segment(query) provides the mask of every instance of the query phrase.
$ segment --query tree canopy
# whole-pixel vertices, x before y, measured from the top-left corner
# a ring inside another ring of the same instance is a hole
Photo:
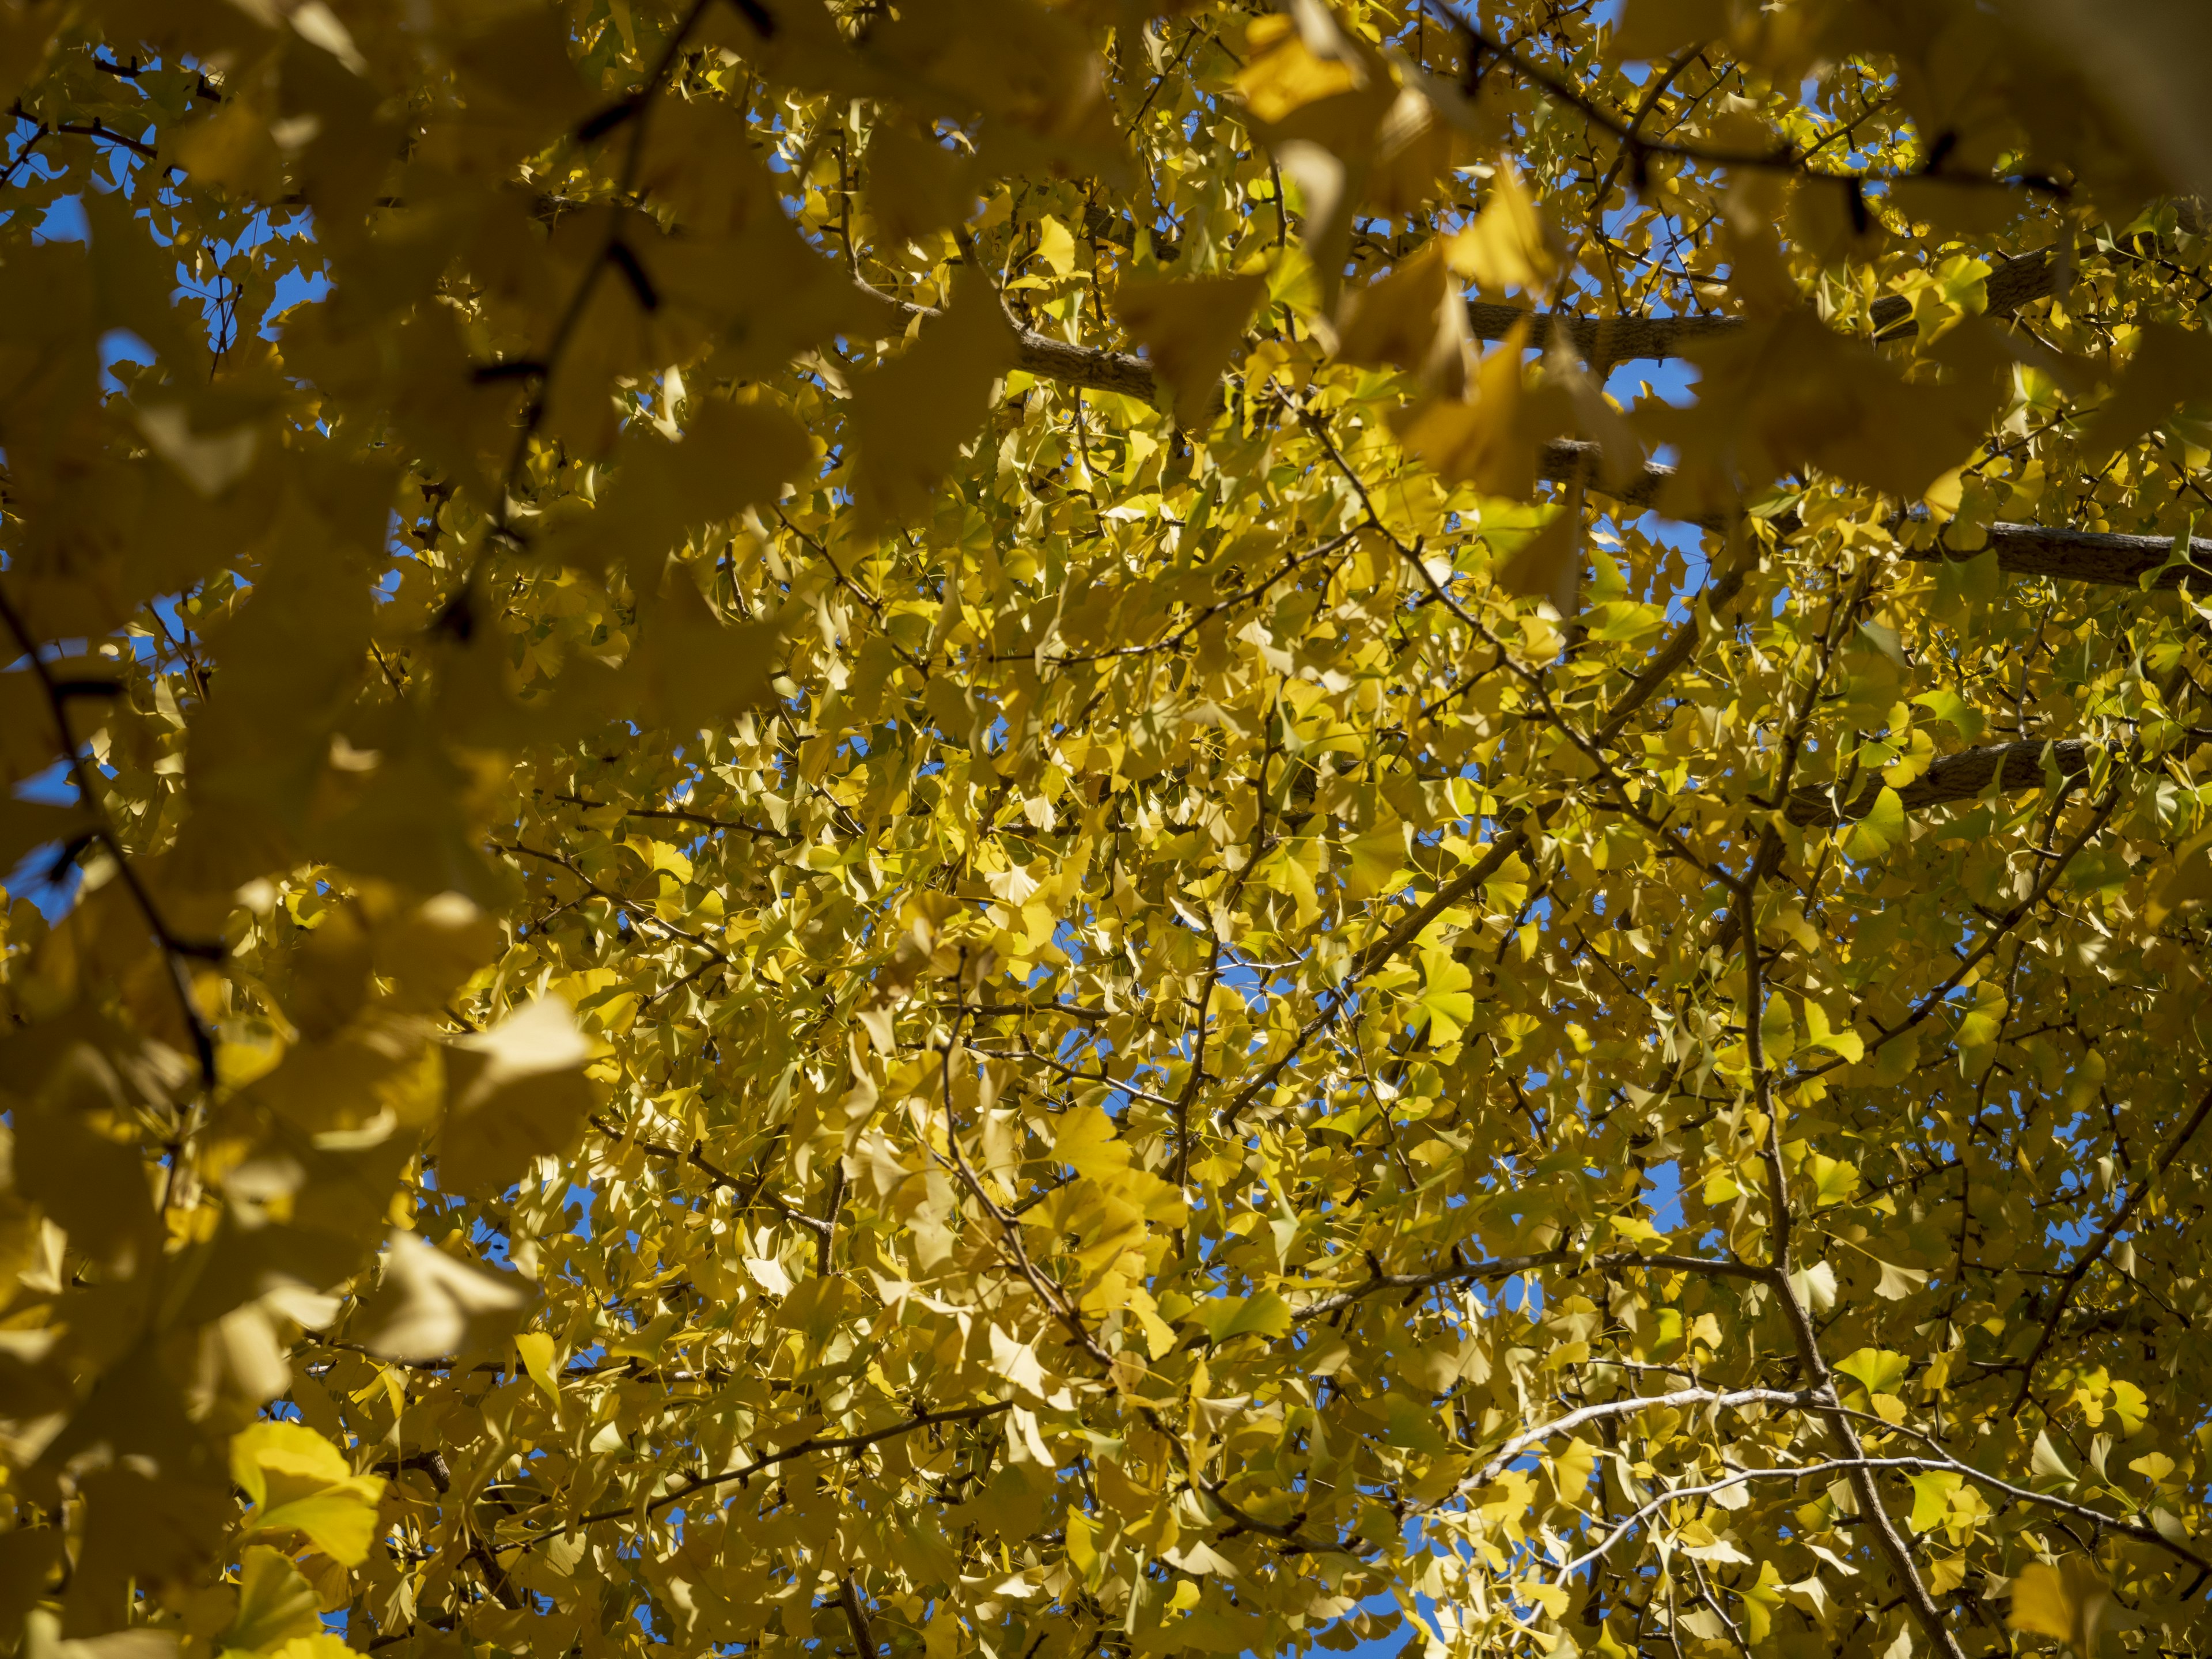
[[[0,1639],[33,1659],[906,1655],[1023,1659],[1399,1650],[1409,1658],[2203,1652],[2212,1565],[2212,656],[2208,656],[2212,295],[2212,14],[2186,0],[0,0],[0,88],[14,100],[0,209],[0,872],[11,871],[0,973]]]

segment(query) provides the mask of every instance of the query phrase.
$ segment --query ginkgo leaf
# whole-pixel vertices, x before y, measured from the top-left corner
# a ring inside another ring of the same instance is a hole
[[[254,426],[245,424],[211,433],[196,432],[191,411],[181,403],[147,407],[139,412],[139,424],[153,450],[173,465],[195,489],[205,496],[219,496],[244,477],[253,465],[261,436]]]
[[[1949,1512],[1951,1495],[1963,1488],[1966,1477],[1950,1470],[1932,1470],[1906,1477],[1915,1496],[1908,1523],[1914,1532],[1925,1534],[1942,1523]]]
[[[532,1303],[532,1287],[513,1274],[495,1273],[459,1261],[413,1234],[395,1231],[386,1251],[381,1282],[362,1308],[360,1340],[370,1352],[392,1359],[427,1361],[483,1347],[512,1330]]]
[[[224,1648],[258,1650],[272,1647],[293,1637],[320,1630],[317,1593],[289,1557],[264,1545],[247,1547],[241,1558],[236,1617],[218,1639]]]
[[[1114,296],[1114,310],[1133,337],[1146,350],[1161,380],[1173,391],[1177,420],[1188,428],[1203,424],[1219,395],[1219,379],[1242,342],[1245,325],[1267,290],[1265,277],[1256,275],[1188,279],[1126,281]]]
[[[435,1148],[442,1176],[455,1190],[494,1192],[520,1177],[533,1158],[558,1153],[574,1143],[594,1101],[584,1069],[595,1049],[576,1027],[568,1006],[555,999],[534,1000],[488,1030],[454,1038],[447,1051],[447,1111]]]
[[[1529,387],[1525,373],[1526,324],[1521,325],[1480,362],[1466,397],[1429,399],[1395,418],[1401,440],[1443,479],[1471,483],[1486,495],[1524,497],[1534,483],[1538,446],[1572,429],[1572,400],[1554,386]],[[1559,591],[1550,582],[1565,562],[1553,552],[1528,574],[1532,592],[1539,574],[1547,580],[1541,592],[1553,595]],[[1561,538],[1574,535],[1571,526],[1554,532]]]
[[[1927,1285],[1930,1275],[1923,1269],[1908,1268],[1886,1261],[1877,1261],[1881,1274],[1875,1293],[1885,1299],[1893,1301],[1902,1300],[1914,1294]]]
[[[1485,290],[1499,293],[1516,289],[1538,289],[1551,280],[1559,264],[1556,246],[1559,238],[1526,190],[1516,168],[1509,165],[1498,170],[1491,180],[1488,198],[1473,222],[1443,246],[1451,268],[1471,278]]]
[[[541,1332],[525,1332],[515,1336],[515,1347],[527,1374],[550,1401],[557,1406],[560,1395],[560,1382],[556,1363],[557,1351],[552,1335]]]
[[[1343,361],[1364,365],[1387,364],[1433,378],[1457,370],[1466,332],[1466,316],[1438,243],[1434,243],[1364,289],[1347,293],[1340,303],[1337,353]]]
[[[2146,925],[2156,927],[2173,913],[2212,900],[2212,829],[2184,842],[2175,850],[2169,867],[2155,880],[2145,912]]]
[[[1014,342],[998,297],[982,278],[969,272],[957,285],[943,318],[922,325],[919,335],[903,353],[860,379],[854,386],[850,419],[860,452],[854,486],[866,510],[882,519],[906,519],[920,514],[937,484],[983,418],[992,386],[1014,362]]]
[[[1224,1343],[1235,1337],[1249,1334],[1273,1338],[1288,1334],[1291,1320],[1291,1310],[1279,1295],[1264,1291],[1248,1297],[1227,1298],[1200,1305],[1190,1316],[1216,1343]]]
[[[1500,588],[1511,594],[1544,599],[1560,618],[1576,615],[1582,562],[1581,520],[1578,514],[1557,514],[1517,550],[1498,567],[1496,579]]]
[[[1857,818],[1844,841],[1845,850],[1853,859],[1871,860],[1884,857],[1902,842],[1908,834],[1902,800],[1894,789],[1885,785],[1877,793],[1869,809]]]
[[[377,1508],[386,1484],[380,1476],[355,1474],[338,1449],[307,1427],[294,1423],[266,1420],[243,1430],[231,1440],[230,1474],[253,1508],[250,1523],[258,1532],[302,1532],[326,1554],[348,1565],[361,1563],[371,1547]],[[258,1589],[266,1601],[289,1605],[284,1580],[265,1562]],[[283,1607],[260,1609],[264,1617],[284,1619]],[[246,1615],[247,1604],[241,1601],[240,1618]]]
[[[1835,1305],[1837,1292],[1836,1277],[1832,1265],[1822,1261],[1796,1270],[1790,1276],[1791,1288],[1808,1309],[1814,1312],[1826,1312]]]
[[[2084,1659],[2093,1656],[2111,1599],[2110,1589],[2093,1564],[2078,1557],[2069,1557],[2057,1565],[2031,1560],[2013,1580],[2007,1624],[2012,1630],[2051,1637],[2066,1643]]]
[[[895,123],[880,124],[870,137],[866,157],[869,175],[868,207],[886,236],[894,243],[906,242],[931,231],[941,229],[966,219],[974,194],[967,181],[969,170],[948,148]]]
[[[1261,18],[1248,29],[1244,39],[1250,58],[1233,84],[1256,118],[1274,125],[1306,106],[1357,90],[1366,84],[1366,71],[1357,58],[1345,50],[1335,29],[1292,14]]]
[[[180,1647],[179,1635],[174,1629],[126,1628],[96,1636],[62,1638],[55,1615],[42,1608],[33,1610],[27,1617],[21,1651],[36,1659],[174,1659]]]
[[[1911,1362],[1906,1356],[1892,1351],[1863,1348],[1835,1364],[1835,1370],[1860,1382],[1869,1394],[1892,1393],[1910,1370]]]
[[[1471,988],[1474,981],[1472,969],[1446,951],[1432,951],[1422,954],[1423,989],[1417,1007],[1426,1023],[1431,1040],[1439,1045],[1456,1041],[1474,1017],[1474,1000]]]

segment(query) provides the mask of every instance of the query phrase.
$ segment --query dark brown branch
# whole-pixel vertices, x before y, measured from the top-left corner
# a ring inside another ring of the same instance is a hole
[[[1663,1272],[1706,1273],[1725,1277],[1767,1279],[1767,1269],[1740,1261],[1664,1254],[1614,1253],[1581,1261],[1571,1252],[1563,1250],[1525,1256],[1502,1258],[1417,1274],[1376,1274],[1348,1289],[1299,1308],[1294,1316],[1299,1323],[1325,1317],[1370,1297],[1394,1292],[1415,1293],[1436,1286],[1501,1279],[1547,1267],[1565,1267],[1571,1277],[1592,1269],[1643,1269]]]
[[[2047,759],[2061,782],[2075,782],[2087,775],[2095,745],[2077,738],[2054,742],[2030,739],[1970,750],[1936,760],[1920,776],[1895,792],[1908,811],[1977,798],[1992,787],[2017,792],[2043,786]],[[1829,789],[1813,785],[1791,791],[1787,815],[1793,824],[1828,826],[1861,818],[1874,810],[1883,786],[1877,778],[1865,784],[1850,801],[1839,807]]]
[[[841,1581],[840,1600],[854,1638],[859,1659],[878,1659],[878,1653],[853,1574],[848,1570]]]
[[[1455,21],[1468,40],[1469,73],[1479,81],[1485,56],[1493,57],[1557,101],[1572,108],[1637,157],[1668,155],[1704,167],[1765,169],[1847,187],[1857,200],[1867,185],[1889,183],[1908,175],[1896,173],[1841,173],[1820,171],[1810,165],[1811,155],[1784,139],[1765,149],[1729,149],[1642,137],[1630,122],[1569,79],[1521,54],[1515,44],[1489,39],[1476,23],[1445,7],[1444,15]],[[1950,182],[1995,188],[2025,189],[2064,200],[2069,193],[2065,185],[2039,173],[2007,175],[1948,174]],[[1939,151],[1923,172],[1933,173]]]
[[[2212,1113],[2212,1091],[2207,1091],[2189,1119],[2174,1135],[2154,1167],[2137,1182],[2118,1210],[2082,1250],[2061,1282],[2035,1346],[2022,1364],[2019,1389],[2011,1409],[2016,1413],[2030,1395],[2035,1368],[2055,1340],[2062,1317],[2084,1277],[2128,1224],[2155,1185],[2183,1153]]]
[[[1556,335],[1564,337],[1581,357],[1592,363],[1610,366],[1637,360],[1661,360],[1685,356],[1702,343],[1737,334],[1747,325],[1746,319],[1730,315],[1588,317],[1469,299],[1467,312],[1473,337],[1491,343],[1504,339],[1517,325],[1530,324],[1529,345],[1541,349]],[[1986,316],[2001,319],[2056,291],[2060,262],[2047,248],[2007,259],[1994,267],[1985,283]],[[1885,343],[1913,337],[1918,332],[1910,299],[1891,294],[1874,301],[1869,311],[1875,337]]]
[[[761,1471],[816,1451],[856,1451],[920,1429],[942,1424],[977,1421],[1007,1411],[1014,1402],[1008,1401],[940,1412],[924,1412],[884,1429],[847,1436],[809,1437],[778,1451],[768,1453],[741,1467],[716,1474],[693,1475],[644,1504],[647,1515],[681,1502],[696,1492],[735,1481],[742,1481]],[[570,1526],[580,1526],[635,1516],[640,1512],[634,1503],[580,1516]],[[556,1528],[495,1546],[496,1552],[526,1548],[566,1528]]]
[[[2175,538],[2094,532],[2002,522],[1987,526],[1986,549],[1996,552],[2000,568],[2010,574],[2133,586],[2151,574],[2153,590],[2174,590],[2191,574],[2212,586],[2212,539],[2193,538],[2186,550],[2186,562],[2174,561]],[[1655,508],[1676,475],[1673,467],[1649,463],[1620,489],[1609,487],[1589,444],[1565,441],[1547,444],[1539,453],[1539,476],[1550,482],[1570,483],[1588,467],[1589,487],[1630,507]],[[1926,547],[1899,549],[1899,556],[1921,562],[1967,560],[1984,550],[1962,550],[1948,544],[1940,538]],[[1726,530],[1725,516],[1710,514],[1685,520],[1717,532]],[[1794,514],[1776,519],[1776,528],[1786,534],[1799,527]]]
[[[68,682],[56,678],[40,654],[40,642],[10,599],[0,591],[0,618],[27,660],[27,668],[41,689],[87,822],[87,833],[107,850],[125,885],[164,956],[173,992],[191,1042],[204,1085],[211,1090],[217,1078],[213,1036],[194,1003],[186,963],[192,960],[220,963],[227,952],[222,943],[190,940],[173,932],[137,871],[124,850],[92,781],[95,772],[79,747],[67,717]],[[172,1148],[173,1159],[181,1156],[181,1146]]]

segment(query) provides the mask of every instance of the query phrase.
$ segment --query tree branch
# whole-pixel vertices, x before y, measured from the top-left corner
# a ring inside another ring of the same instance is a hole
[[[1658,1253],[1615,1252],[1583,1260],[1571,1251],[1559,1250],[1536,1255],[1503,1258],[1416,1274],[1386,1274],[1378,1273],[1358,1285],[1298,1309],[1293,1316],[1298,1323],[1322,1318],[1370,1297],[1394,1292],[1414,1292],[1440,1285],[1502,1279],[1547,1267],[1569,1267],[1571,1277],[1595,1268],[1619,1269],[1639,1267],[1662,1272],[1709,1273],[1728,1277],[1768,1279],[1767,1269],[1738,1261]]]
[[[1994,787],[2002,791],[2020,791],[2043,787],[2046,778],[2046,760],[2063,787],[2084,779],[2099,745],[2080,739],[2051,740],[2028,739],[1961,751],[1934,761],[1917,778],[1895,791],[1907,811],[1977,798]],[[1790,791],[1787,815],[1792,823],[1805,827],[1831,826],[1863,818],[1874,810],[1884,786],[1878,777],[1864,785],[1847,804],[1838,807],[1828,786],[1808,786]]]
[[[1876,1471],[1893,1470],[1906,1473],[1953,1472],[2018,1502],[2045,1507],[2118,1532],[2212,1574],[2212,1560],[2149,1526],[2126,1517],[2116,1516],[2072,1501],[2018,1486],[1956,1459],[1943,1457],[1876,1457],[1856,1456],[1793,1466],[1739,1469],[1720,1480],[1674,1489],[1658,1496],[1623,1519],[1595,1547],[1559,1570],[1556,1581],[1565,1584],[1574,1573],[1598,1560],[1632,1529],[1674,1500],[1707,1497],[1760,1479],[1797,1480],[1841,1473],[1869,1480]]]
[[[841,1580],[840,1599],[854,1641],[859,1659],[876,1659],[878,1652],[852,1573],[848,1569]]]
[[[1808,1310],[1791,1275],[1794,1221],[1782,1148],[1779,1113],[1763,1043],[1764,976],[1756,921],[1756,880],[1748,875],[1735,890],[1746,974],[1743,1013],[1747,1059],[1756,1104],[1765,1121],[1760,1152],[1767,1188],[1771,1279],[1818,1413],[1850,1465],[1850,1483],[1872,1528],[1875,1543],[1899,1581],[1899,1589],[1929,1642],[1948,1659],[1966,1659],[1962,1650],[1913,1560],[1911,1547],[1881,1498],[1852,1419],[1842,1407]]]
[[[1497,1479],[1526,1450],[1556,1435],[1569,1432],[1589,1422],[1656,1409],[1708,1404],[1717,1409],[1757,1404],[1771,1404],[1799,1408],[1815,1407],[1822,1402],[1808,1392],[1756,1388],[1732,1390],[1692,1388],[1652,1396],[1637,1396],[1583,1407],[1510,1438],[1480,1470],[1459,1483],[1458,1492],[1474,1491]]]
[[[2080,1283],[2140,1208],[2155,1184],[2172,1165],[2212,1114],[2212,1089],[2208,1091],[2187,1121],[2172,1138],[2152,1169],[2140,1179],[2116,1213],[2086,1247],[2063,1276],[2035,1346],[2023,1364],[2020,1384],[2012,1408],[2016,1414],[2031,1391],[2035,1367],[2055,1340],[2060,1321]]]
[[[1687,355],[1703,343],[1732,336],[1746,328],[1745,319],[1731,315],[1590,318],[1555,312],[1537,312],[1506,304],[1470,299],[1467,308],[1474,337],[1495,343],[1524,323],[1531,323],[1530,344],[1539,349],[1562,336],[1585,362],[1609,366],[1642,359],[1662,360]],[[2049,249],[2014,258],[1993,270],[1986,283],[1987,316],[2002,317],[2055,291],[2059,264]],[[1869,316],[1878,339],[1887,342],[1908,338],[1918,332],[1911,300],[1893,294],[1874,301]]]
[[[1986,526],[1986,550],[1996,552],[2000,567],[2006,574],[2135,586],[2148,574],[2154,592],[2176,590],[2191,573],[2212,586],[2212,539],[2194,538],[2176,561],[2176,539],[2001,522]],[[1631,507],[1655,509],[1675,476],[1675,468],[1648,463],[1632,479],[1616,489],[1607,484],[1602,466],[1588,470],[1589,488]],[[1565,483],[1583,475],[1595,447],[1585,442],[1562,440],[1544,445],[1539,454],[1538,475],[1547,481]],[[1949,545],[1940,537],[1927,547],[1899,548],[1898,556],[1920,562],[1958,562],[1976,557],[1983,549],[1966,550]],[[1729,520],[1722,514],[1703,514],[1683,520],[1717,532],[1725,532]],[[1786,536],[1800,527],[1794,513],[1776,519],[1777,530]],[[1909,515],[1899,515],[1899,527],[1911,521]]]
[[[1009,1410],[1013,1402],[1009,1401],[941,1412],[921,1412],[902,1422],[883,1429],[848,1436],[809,1437],[778,1451],[768,1453],[742,1467],[714,1475],[696,1475],[642,1505],[647,1515],[677,1504],[696,1492],[735,1481],[742,1482],[753,1474],[803,1455],[819,1451],[856,1451],[924,1427],[949,1423],[976,1421]],[[588,1513],[568,1523],[570,1528],[635,1516],[641,1512],[635,1503]],[[497,1552],[529,1547],[568,1528],[551,1528],[495,1547]]]
[[[216,1060],[213,1036],[198,1012],[191,991],[187,960],[222,963],[227,952],[222,942],[203,942],[184,939],[171,929],[135,866],[126,855],[93,783],[94,769],[81,750],[68,720],[66,704],[70,695],[85,688],[57,679],[40,652],[39,641],[5,591],[0,591],[0,617],[21,653],[46,705],[79,801],[88,836],[104,847],[114,860],[118,873],[163,954],[173,994],[195,1053],[203,1085],[210,1091],[216,1082]]]

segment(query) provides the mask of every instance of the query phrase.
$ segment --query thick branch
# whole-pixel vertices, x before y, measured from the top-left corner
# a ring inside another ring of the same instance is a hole
[[[1437,1286],[1500,1279],[1547,1267],[1570,1266],[1571,1275],[1594,1268],[1613,1269],[1638,1268],[1662,1272],[1706,1273],[1726,1277],[1767,1279],[1767,1270],[1750,1263],[1727,1259],[1652,1253],[1613,1253],[1582,1261],[1572,1251],[1559,1251],[1455,1265],[1449,1268],[1414,1274],[1376,1274],[1347,1289],[1299,1308],[1294,1316],[1299,1323],[1325,1317],[1370,1297],[1394,1292],[1413,1293]]]
[[[1570,1432],[1587,1423],[1656,1409],[1705,1405],[1718,1409],[1769,1404],[1796,1408],[1817,1407],[1823,1403],[1817,1395],[1807,1392],[1756,1388],[1727,1391],[1694,1387],[1652,1396],[1634,1396],[1583,1407],[1510,1437],[1477,1473],[1461,1482],[1459,1491],[1474,1491],[1498,1478],[1523,1453],[1556,1435]]]
[[[1992,787],[2012,792],[2042,787],[2046,778],[2046,759],[2062,782],[2075,782],[2087,775],[2095,745],[2081,739],[2053,741],[2031,739],[1966,750],[1935,761],[1919,777],[1895,792],[1907,811],[1977,798]],[[1866,784],[1849,802],[1839,807],[1829,788],[1813,785],[1790,792],[1787,817],[1800,826],[1832,825],[1863,817],[1873,811],[1883,786],[1878,778]]]
[[[2212,1562],[2188,1546],[2166,1536],[2154,1527],[2130,1518],[2111,1515],[2079,1503],[2021,1487],[1954,1458],[1918,1456],[1881,1457],[1853,1456],[1792,1466],[1739,1469],[1719,1480],[1675,1488],[1656,1497],[1623,1519],[1591,1550],[1559,1569],[1555,1580],[1564,1584],[1576,1572],[1601,1559],[1629,1531],[1674,1501],[1704,1498],[1759,1480],[1801,1480],[1842,1473],[1860,1477],[1890,1469],[1905,1474],[1951,1472],[2021,1503],[2048,1508],[2115,1531],[2212,1574]]]
[[[2154,590],[2174,590],[2191,572],[2185,563],[2172,562],[2175,539],[2002,522],[1988,526],[1986,548],[1996,553],[2000,568],[2008,574],[2135,586],[2148,574]],[[1539,456],[1539,476],[1551,482],[1568,483],[1583,477],[1589,488],[1631,507],[1655,508],[1676,473],[1672,467],[1650,463],[1619,490],[1609,487],[1589,444],[1559,441],[1545,446]],[[1977,556],[1982,549],[1966,550],[1947,545],[1940,538],[1928,547],[1899,549],[1899,556],[1922,562],[1966,560]],[[2198,538],[2185,550],[2200,579],[2212,584],[2212,540]],[[1705,514],[1685,520],[1718,532],[1728,526],[1723,514]],[[1794,514],[1775,520],[1785,535],[1799,527]]]
[[[1036,331],[1023,329],[1017,335],[1018,367],[1039,378],[1119,393],[1150,402],[1159,396],[1152,364],[1131,354],[1078,346],[1053,339]]]
[[[848,1570],[841,1582],[840,1598],[855,1645],[859,1659],[877,1659],[878,1651],[853,1575]]]
[[[1794,1280],[1793,1245],[1795,1225],[1782,1147],[1780,1117],[1764,1048],[1765,973],[1755,923],[1756,884],[1747,878],[1735,893],[1745,956],[1744,1027],[1754,1099],[1765,1122],[1761,1152],[1765,1169],[1772,1286],[1790,1329],[1814,1407],[1850,1467],[1847,1476],[1880,1552],[1888,1562],[1907,1605],[1930,1644],[1947,1659],[1966,1659],[1962,1649],[1913,1559],[1911,1546],[1881,1497],[1855,1426],[1840,1401],[1809,1310]]]
[[[1642,359],[1663,359],[1682,356],[1700,343],[1735,334],[1747,326],[1743,319],[1729,316],[1587,318],[1556,313],[1535,313],[1510,305],[1470,300],[1468,308],[1471,330],[1477,339],[1497,341],[1534,316],[1530,343],[1540,347],[1560,331],[1585,361],[1607,365]],[[2054,291],[2058,263],[2047,250],[2026,255],[1996,267],[1987,280],[1988,316],[2003,316]],[[1877,337],[1885,341],[1908,337],[1917,331],[1910,299],[1890,295],[1876,301],[1869,309]]]

